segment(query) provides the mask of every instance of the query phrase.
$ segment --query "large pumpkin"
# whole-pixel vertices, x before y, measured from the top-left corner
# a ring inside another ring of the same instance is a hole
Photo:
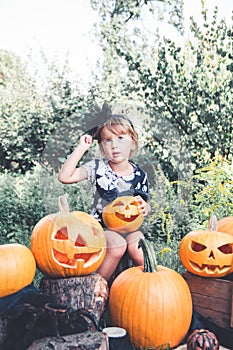
[[[104,207],[102,215],[104,223],[108,229],[121,233],[125,233],[132,232],[136,231],[142,224],[143,220],[143,216],[139,212],[138,208],[139,202],[135,201],[134,197],[130,196],[123,196],[117,198],[113,201]]]
[[[25,245],[15,243],[11,244],[0,245],[0,298],[17,292],[28,285],[33,281],[36,271],[36,263],[33,255],[30,250]]]
[[[217,230],[221,232],[227,233],[233,235],[233,216],[227,216],[229,217],[224,217],[218,221],[217,226]]]
[[[187,270],[197,275],[207,277],[221,277],[231,273],[233,270],[233,236],[228,234],[216,231],[217,225],[217,221],[215,216],[211,216],[210,223],[208,230],[198,230],[190,232],[181,240],[179,248],[179,256],[182,263]]]
[[[106,239],[104,231],[99,222],[90,215],[84,212],[78,211],[70,212],[67,201],[63,195],[59,199],[60,212],[48,215],[40,220],[34,227],[31,237],[31,250],[35,257],[39,270],[46,275],[52,277],[66,277],[86,275],[95,272],[102,262],[106,253]]]
[[[157,265],[154,250],[150,243],[146,239],[139,241],[144,253],[144,266],[139,266],[130,268],[122,272],[114,281],[110,289],[109,300],[109,306],[110,314],[113,326],[121,327],[126,329],[131,339],[131,342],[138,348],[156,348],[161,345],[167,343],[172,347],[177,346],[185,336],[190,326],[192,315],[192,302],[190,290],[187,283],[182,276],[173,270],[163,266]]]

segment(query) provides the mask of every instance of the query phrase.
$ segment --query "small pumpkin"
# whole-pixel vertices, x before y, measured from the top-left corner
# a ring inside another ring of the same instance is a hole
[[[215,334],[209,330],[205,329],[196,329],[188,336],[187,343],[187,350],[218,350],[220,345],[218,340]]]
[[[182,263],[187,270],[196,275],[207,277],[221,277],[231,273],[233,270],[233,236],[228,234],[216,231],[217,227],[217,220],[215,216],[211,216],[208,230],[198,230],[190,232],[185,236],[182,239],[179,246],[179,256]]]
[[[21,244],[14,243],[10,244],[0,245],[0,298],[17,292],[25,287],[30,284],[33,280],[35,276],[36,270],[36,263],[33,255],[30,250],[25,246]]]
[[[218,221],[217,226],[217,230],[221,232],[227,233],[233,235],[233,216],[227,216],[229,217],[224,217]]]
[[[144,217],[140,214],[138,208],[139,202],[135,201],[133,196],[122,196],[118,197],[110,203],[104,207],[102,215],[104,223],[108,229],[121,233],[127,233],[136,231],[142,224]]]
[[[187,283],[181,275],[172,269],[163,266],[157,265],[156,257],[153,246],[149,241],[143,238],[140,242],[144,256],[144,266],[138,266],[129,268],[118,275],[111,286],[109,296],[109,307],[111,320],[113,326],[125,328],[128,333],[132,342],[136,348],[155,348],[163,344],[168,344],[172,348],[179,344],[186,334],[190,326],[192,315],[192,300],[190,290]]]
[[[36,260],[39,270],[46,275],[52,277],[66,277],[86,275],[90,274],[96,271],[101,264],[106,254],[106,239],[104,231],[99,222],[90,215],[84,212],[78,211],[70,212],[68,203],[65,196],[59,196],[59,212],[57,213],[48,215],[40,220],[34,227],[31,237],[31,249]]]

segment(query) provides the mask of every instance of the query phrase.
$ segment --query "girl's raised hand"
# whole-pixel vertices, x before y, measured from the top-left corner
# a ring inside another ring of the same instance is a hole
[[[85,134],[86,135],[82,135],[80,138],[79,143],[80,147],[81,145],[85,150],[89,149],[93,141],[93,140],[92,136]]]

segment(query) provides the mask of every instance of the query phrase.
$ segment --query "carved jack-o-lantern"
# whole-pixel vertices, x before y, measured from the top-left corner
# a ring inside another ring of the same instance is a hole
[[[186,269],[194,274],[206,277],[221,277],[231,273],[233,270],[233,236],[215,230],[217,222],[216,218],[212,216],[208,230],[199,230],[190,232],[181,240],[179,248],[179,256],[182,263]]]
[[[48,215],[40,220],[34,227],[31,238],[31,250],[36,260],[39,270],[46,275],[52,277],[66,277],[86,275],[90,274],[96,271],[104,259],[106,252],[106,239],[104,231],[102,227],[97,220],[85,212],[77,211],[69,212],[68,204],[63,197],[59,197],[60,203],[60,212]]]
[[[104,223],[108,229],[118,232],[123,233],[133,232],[137,230],[142,224],[144,217],[139,213],[138,208],[139,203],[135,201],[134,197],[130,196],[123,196],[117,198],[113,201],[104,207],[102,215]]]

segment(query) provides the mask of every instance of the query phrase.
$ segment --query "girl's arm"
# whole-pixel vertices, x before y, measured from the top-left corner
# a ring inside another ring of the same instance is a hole
[[[79,142],[78,146],[76,148],[67,159],[62,167],[60,172],[58,176],[58,180],[63,183],[68,184],[79,182],[87,178],[87,172],[82,166],[77,168],[77,166],[80,160],[84,154],[90,147],[93,141],[91,136],[89,135],[82,135]]]

